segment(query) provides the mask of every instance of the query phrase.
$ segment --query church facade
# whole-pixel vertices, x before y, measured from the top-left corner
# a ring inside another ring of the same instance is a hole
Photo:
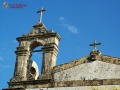
[[[88,56],[77,59],[67,63],[56,66],[56,61],[59,48],[59,42],[62,38],[57,33],[52,30],[47,30],[44,25],[41,21],[43,19],[42,18],[41,16],[39,22],[35,25],[33,26],[33,30],[32,30],[27,34],[23,34],[22,37],[18,37],[17,40],[19,43],[19,47],[18,45],[16,52],[15,50],[16,55],[16,59],[14,73],[13,77],[12,77],[8,83],[9,87],[7,88],[2,89],[5,90],[120,90],[120,58],[113,57],[101,54],[101,52],[100,51],[96,49],[96,45],[99,45],[100,43],[93,42],[95,43],[90,45],[90,46],[94,46],[94,50],[92,50]],[[38,74],[38,67],[36,63],[30,59],[32,55],[34,48],[38,47],[39,46],[43,46],[42,50],[37,50],[43,52],[42,61],[41,71],[41,75]],[[42,8],[39,12],[40,12],[42,17],[42,13],[42,12],[46,10]]]

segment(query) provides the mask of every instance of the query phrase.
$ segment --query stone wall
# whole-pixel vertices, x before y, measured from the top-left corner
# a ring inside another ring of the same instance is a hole
[[[48,88],[42,88],[40,89],[41,88],[28,89],[25,90],[120,90],[120,85],[105,85],[103,86],[85,86],[71,87],[62,87]]]

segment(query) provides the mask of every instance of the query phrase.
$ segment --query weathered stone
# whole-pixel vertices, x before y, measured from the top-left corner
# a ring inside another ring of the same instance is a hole
[[[41,23],[36,23],[38,24],[34,26],[33,25],[34,29],[30,31],[28,35],[25,35],[24,33],[23,37],[21,37],[17,38],[17,39],[19,43],[19,47],[17,47],[17,51],[15,52],[17,56],[16,63],[15,67],[14,76],[11,80],[11,82],[18,81],[25,81],[30,79],[31,81],[34,77],[33,78],[32,73],[30,77],[28,75],[27,73],[29,72],[28,70],[28,66],[30,66],[29,60],[31,56],[31,53],[34,48],[38,46],[43,46],[42,51],[43,49],[43,63],[42,68],[41,72],[42,70],[42,75],[47,77],[46,78],[46,79],[48,78],[49,80],[49,76],[51,76],[46,74],[51,72],[51,68],[56,65],[56,59],[58,52],[58,46],[57,46],[60,39],[59,35],[52,31],[50,31],[50,33],[46,30],[45,26],[40,22]],[[29,79],[27,79],[28,77],[29,77]],[[35,35],[35,39],[34,37]],[[24,66],[21,66],[22,65]]]
[[[66,65],[68,68],[64,70],[58,71],[60,72],[55,72],[54,75],[54,80],[57,81],[62,81],[77,80],[87,80],[102,79],[112,79],[114,78],[119,79],[120,77],[120,73],[119,68],[120,70],[120,65],[113,64],[109,63],[107,63],[100,61],[91,61],[93,62],[84,63],[80,65],[74,67],[70,67],[68,66],[69,64]]]

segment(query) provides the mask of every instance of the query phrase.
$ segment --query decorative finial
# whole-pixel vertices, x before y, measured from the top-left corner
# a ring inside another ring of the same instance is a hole
[[[39,22],[42,22],[42,12],[46,11],[43,7],[38,11],[36,12],[39,13],[40,13],[40,17]]]
[[[96,45],[101,45],[101,43],[97,43],[95,39],[93,44],[90,44],[90,46],[94,46],[94,51],[93,49],[90,53],[89,59],[93,61],[98,60],[100,55],[101,55],[101,52],[100,51],[96,49]]]
[[[88,45],[90,46],[94,46],[94,50],[98,50],[96,48],[96,45],[101,45],[101,43],[97,43],[95,39],[94,42],[95,43]]]

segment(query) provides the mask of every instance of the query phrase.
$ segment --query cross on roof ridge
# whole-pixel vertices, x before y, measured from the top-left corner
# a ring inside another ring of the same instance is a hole
[[[41,14],[40,15],[39,22],[42,22],[42,12],[46,11],[47,10],[42,7],[39,11],[36,12]]]
[[[96,48],[96,45],[100,45],[102,44],[98,42],[98,44],[95,39],[93,44],[89,44],[89,46],[94,46],[94,50],[98,50]]]

